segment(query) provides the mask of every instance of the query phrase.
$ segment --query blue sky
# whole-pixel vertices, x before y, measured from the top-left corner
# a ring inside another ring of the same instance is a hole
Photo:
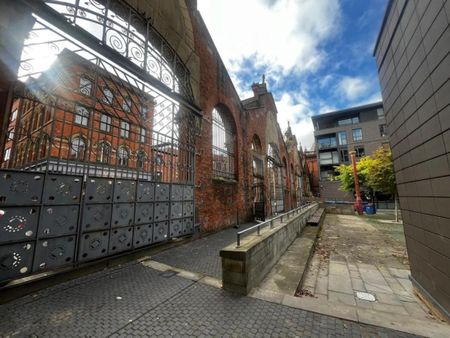
[[[289,121],[301,144],[309,149],[313,144],[313,128],[310,120],[310,116],[335,110],[381,100],[375,62],[372,52],[381,23],[387,0],[198,0],[198,7],[215,42],[221,56],[242,99],[252,96],[251,83],[260,81],[264,73],[268,87],[277,102],[278,118],[281,128],[285,130]]]

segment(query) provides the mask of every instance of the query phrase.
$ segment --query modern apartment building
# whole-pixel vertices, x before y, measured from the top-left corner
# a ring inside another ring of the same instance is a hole
[[[320,193],[322,198],[340,199],[345,200],[352,197],[338,191],[338,184],[329,183],[336,174],[334,167],[341,164],[348,164],[351,160],[349,154],[352,150],[356,151],[356,155],[357,159],[371,154],[378,148],[383,145],[388,145],[388,139],[386,131],[386,122],[382,102],[349,108],[319,115],[313,116],[312,120],[314,127],[315,140],[321,190]]]

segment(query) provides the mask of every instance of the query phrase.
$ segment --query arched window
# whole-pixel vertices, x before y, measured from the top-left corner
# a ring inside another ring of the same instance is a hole
[[[252,144],[252,151],[259,154],[262,153],[262,148],[260,139],[256,133],[253,137]]]
[[[80,136],[75,136],[71,138],[70,147],[70,157],[71,159],[84,160],[84,158],[86,147],[86,143],[84,139]]]
[[[283,186],[282,167],[282,163],[279,154],[277,146],[271,143],[268,146],[267,164],[268,166],[269,192],[269,196],[271,204],[273,214],[280,212],[284,210],[284,197]]]
[[[102,141],[98,143],[97,152],[97,161],[101,163],[110,163],[111,157],[111,147],[109,143],[105,141]]]
[[[120,146],[118,149],[118,164],[121,166],[128,166],[129,160],[129,153],[128,149],[124,146]]]
[[[212,138],[213,174],[216,177],[222,177],[230,179],[236,179],[235,170],[235,129],[229,113],[225,113],[225,108],[214,108],[212,114],[213,117]]]
[[[145,152],[143,150],[139,150],[137,153],[137,167],[140,169],[144,169],[145,163],[147,157]]]

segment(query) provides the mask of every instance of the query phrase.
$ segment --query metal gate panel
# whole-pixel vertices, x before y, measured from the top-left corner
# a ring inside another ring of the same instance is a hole
[[[158,203],[155,203],[154,214],[154,218],[155,222],[164,221],[164,220],[168,220],[169,216],[169,203],[160,202],[156,202]]]
[[[20,243],[0,246],[0,266],[1,280],[7,280],[12,279],[19,278],[31,272],[32,266],[34,247],[34,243],[30,242],[26,243]]]
[[[113,194],[113,180],[105,178],[97,178],[89,178],[86,182],[86,203],[108,203],[112,202]]]
[[[181,202],[172,202],[171,205],[171,219],[182,218],[183,216],[183,203]]]
[[[0,205],[12,205],[16,206],[23,205],[31,205],[40,204],[44,181],[44,175],[40,173],[26,172],[2,171],[0,178],[0,187],[2,187],[0,194]]]
[[[36,238],[38,223],[38,215],[39,207],[35,206],[30,207],[4,207],[0,209],[0,243],[5,242],[28,240]]]
[[[194,187],[190,185],[185,185],[184,187],[183,196],[183,200],[193,200],[194,198]]]
[[[179,219],[175,220],[172,220],[170,223],[170,237],[179,237],[183,235],[183,220]]]
[[[179,201],[183,200],[183,185],[173,184],[172,184],[171,188],[171,192],[170,199],[173,201]]]
[[[183,202],[183,217],[193,217],[194,213],[194,203],[193,201]]]
[[[102,231],[84,234],[81,237],[79,247],[78,261],[82,262],[87,261],[106,256],[108,255],[109,231],[104,230],[106,231]]]
[[[74,260],[76,237],[74,236],[66,236],[57,238],[41,240],[37,241],[33,267],[33,272],[56,268],[72,264]]]
[[[126,228],[118,228],[111,230],[111,234],[109,248],[109,253],[112,254],[128,250],[131,250],[132,246],[133,234],[133,227],[128,227]]]
[[[155,200],[158,201],[169,201],[169,195],[170,189],[169,191],[170,186],[169,184],[159,183],[157,183],[155,189]]]
[[[153,211],[154,206],[153,203],[136,203],[135,212],[135,224],[143,224],[153,222],[153,215],[154,209]]]
[[[153,241],[153,224],[147,224],[143,225],[139,225],[134,227],[133,240],[133,246],[136,248],[145,246],[151,244]]]
[[[166,220],[165,222],[161,222],[157,223],[154,224],[153,239],[153,241],[154,243],[164,241],[168,238],[169,230],[169,224]]]
[[[43,204],[75,204],[80,202],[81,189],[82,185],[82,178],[78,176],[58,175],[49,175],[45,181],[43,199]]]
[[[93,204],[91,205],[87,205],[84,207],[82,221],[82,231],[90,231],[108,229],[110,228],[110,224],[112,212],[112,204]]]
[[[129,203],[133,202],[135,201],[136,189],[136,181],[126,180],[122,180],[116,179],[114,186],[114,202]]]
[[[112,217],[112,227],[115,227],[128,226],[133,224],[134,216],[134,204],[132,203],[121,203],[119,204],[114,204],[113,206]]]
[[[155,183],[151,182],[138,182],[137,191],[137,202],[153,202],[155,199]]]
[[[183,221],[183,233],[186,235],[193,234],[194,232],[194,223],[192,218],[185,218]]]
[[[41,208],[40,218],[39,223],[39,232],[38,230],[39,237],[52,237],[66,235],[71,235],[76,233],[77,229],[79,210],[79,205],[73,205],[71,206],[45,206]]]

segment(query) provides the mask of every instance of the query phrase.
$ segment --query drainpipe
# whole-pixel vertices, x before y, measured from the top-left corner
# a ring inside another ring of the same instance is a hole
[[[354,210],[356,210],[360,216],[363,214],[363,205],[360,193],[359,179],[358,179],[356,163],[356,152],[354,151],[350,151],[351,158],[353,171],[355,189],[356,197],[356,199],[354,203]]]

